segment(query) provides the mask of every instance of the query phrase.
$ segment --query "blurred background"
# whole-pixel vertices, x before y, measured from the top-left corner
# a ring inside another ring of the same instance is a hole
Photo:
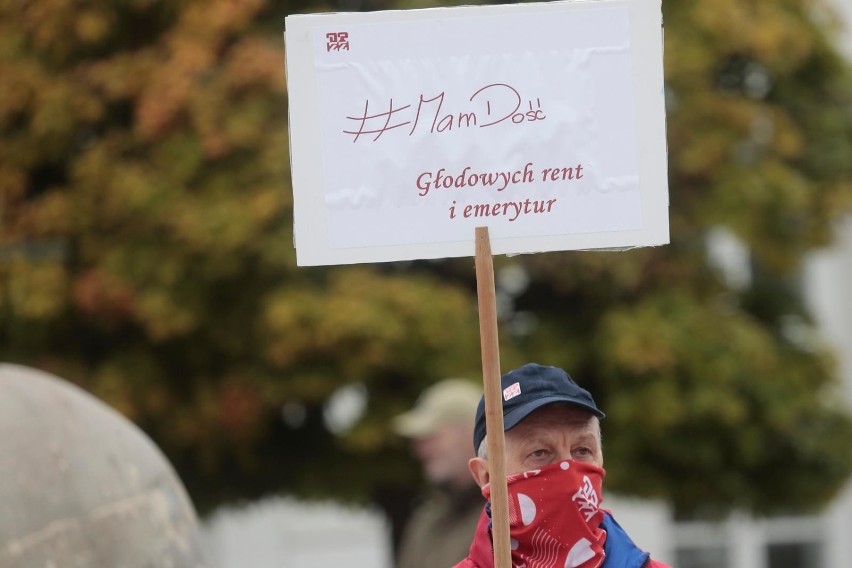
[[[446,376],[481,377],[474,269],[472,259],[297,269],[293,246],[283,31],[286,14],[447,6],[427,0],[167,0],[6,0],[0,4],[0,359],[57,374],[107,403],[149,435],[175,468],[201,518],[203,542],[212,567],[320,567],[391,568],[394,547],[423,480],[412,455],[387,425],[427,386]],[[567,252],[495,258],[503,370],[534,360],[567,368],[608,413],[603,425],[609,505],[638,543],[679,568],[848,568],[852,548],[852,301],[852,3],[848,0],[664,0],[671,245],[623,252]]]

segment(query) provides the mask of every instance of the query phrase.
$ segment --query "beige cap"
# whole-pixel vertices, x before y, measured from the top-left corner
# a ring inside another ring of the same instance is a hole
[[[454,378],[443,380],[427,388],[421,395],[412,409],[395,417],[393,421],[393,428],[399,435],[412,438],[422,437],[433,433],[446,424],[455,423],[466,423],[472,425],[475,417],[476,408],[482,396],[482,389],[469,380]]]

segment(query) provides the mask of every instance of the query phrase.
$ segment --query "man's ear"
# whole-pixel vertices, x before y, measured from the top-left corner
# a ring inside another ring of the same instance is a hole
[[[473,457],[468,464],[469,468],[474,480],[480,488],[484,487],[489,481],[488,463],[485,459],[478,457]]]

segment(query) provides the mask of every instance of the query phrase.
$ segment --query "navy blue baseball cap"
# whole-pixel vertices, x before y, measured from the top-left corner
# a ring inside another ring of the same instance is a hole
[[[508,431],[519,423],[531,413],[540,407],[557,402],[568,403],[583,409],[600,418],[604,418],[605,414],[598,409],[590,393],[576,384],[565,370],[557,367],[529,363],[519,368],[508,372],[501,377],[504,431]],[[474,434],[474,451],[478,451],[480,445],[486,434],[485,405],[483,396],[480,400],[476,411]]]

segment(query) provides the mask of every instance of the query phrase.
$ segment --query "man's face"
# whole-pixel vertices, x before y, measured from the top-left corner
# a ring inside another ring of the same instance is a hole
[[[412,443],[414,452],[421,461],[426,478],[432,483],[438,485],[461,486],[469,484],[468,462],[472,455],[469,440],[473,437],[472,428],[467,422],[459,422],[447,424],[432,434],[414,439]]]
[[[540,468],[567,459],[586,462],[602,467],[603,461],[598,421],[589,413],[571,405],[558,403],[545,406],[535,411],[516,426],[505,433],[505,447],[506,471],[508,475]]]

